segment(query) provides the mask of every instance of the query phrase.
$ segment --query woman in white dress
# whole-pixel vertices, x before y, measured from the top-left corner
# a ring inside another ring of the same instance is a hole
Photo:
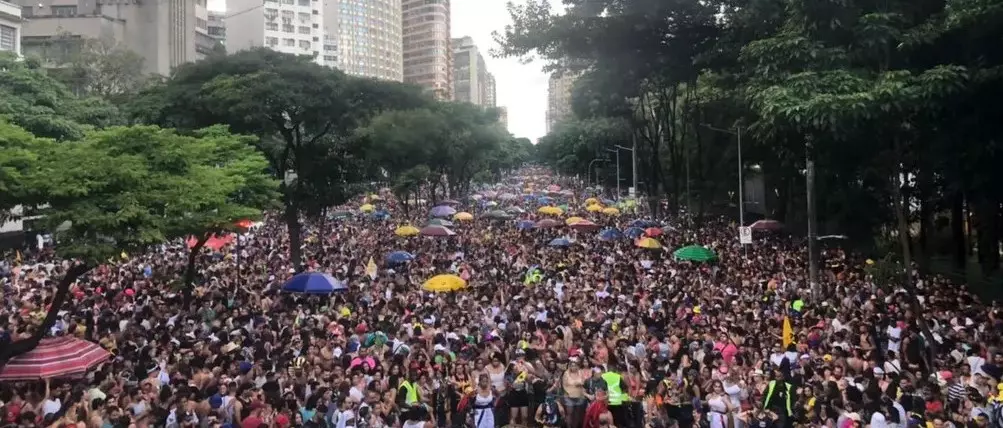
[[[478,379],[478,386],[473,405],[473,409],[471,415],[474,428],[494,428],[495,424],[494,413],[495,399],[490,378],[483,373]]]
[[[710,392],[707,396],[707,403],[709,410],[708,417],[710,428],[730,428],[729,420],[732,409],[730,399],[725,393],[722,383],[719,381],[714,381]]]

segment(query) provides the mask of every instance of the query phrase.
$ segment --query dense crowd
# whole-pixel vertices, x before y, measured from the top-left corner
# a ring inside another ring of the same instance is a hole
[[[287,230],[278,218],[269,218],[218,250],[205,249],[198,262],[193,305],[185,311],[180,279],[189,258],[185,243],[168,244],[94,269],[78,281],[51,334],[70,335],[99,343],[114,357],[82,378],[0,383],[0,417],[6,426],[169,427],[477,427],[513,425],[580,428],[703,427],[814,427],[1001,426],[996,398],[1003,369],[1001,309],[984,304],[961,287],[938,278],[915,276],[915,288],[878,287],[866,273],[862,261],[833,248],[823,252],[824,296],[809,296],[805,248],[780,233],[757,235],[754,245],[740,246],[733,226],[722,220],[652,219],[636,213],[611,216],[583,210],[584,189],[576,188],[568,209],[605,227],[621,228],[639,218],[659,222],[661,250],[638,248],[631,239],[608,241],[565,227],[519,230],[515,220],[456,222],[453,237],[398,237],[394,228],[408,220],[392,197],[374,203],[390,213],[389,221],[365,213],[304,223],[304,267],[290,264]],[[28,335],[39,322],[69,261],[56,259],[50,249],[24,252],[22,262],[4,261],[0,321],[0,347]],[[281,286],[298,272],[327,272],[350,287],[347,292],[321,296],[284,293]],[[491,190],[522,193],[531,182],[537,191],[558,180],[529,169]],[[447,294],[423,291],[422,282],[444,272],[467,278],[468,288]],[[670,251],[692,243],[713,249],[718,259],[706,263],[675,260]],[[522,205],[521,219],[538,220],[538,200],[519,198],[498,206]],[[461,201],[457,209],[479,215],[487,210],[488,197]],[[387,263],[386,254],[404,250],[416,256],[410,263]],[[783,347],[783,320],[791,322],[794,342]],[[566,248],[546,245],[559,236],[572,241]],[[369,272],[370,258],[379,268]]]

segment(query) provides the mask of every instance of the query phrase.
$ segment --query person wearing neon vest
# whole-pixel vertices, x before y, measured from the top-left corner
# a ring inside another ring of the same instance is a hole
[[[767,388],[763,405],[763,410],[769,410],[778,415],[781,426],[786,427],[794,427],[793,403],[797,401],[794,396],[794,391],[792,385],[784,377],[783,372],[779,370],[774,370],[774,379],[770,381]]]
[[[601,375],[606,387],[610,413],[613,415],[614,423],[617,427],[626,427],[630,426],[628,407],[624,403],[630,399],[626,391],[626,386],[621,375],[616,371],[617,367],[615,363],[611,361],[608,365],[608,370]]]
[[[415,374],[414,370],[409,370],[406,378],[402,380],[398,388],[396,399],[397,405],[402,408],[406,408],[420,403],[420,398],[417,386],[414,382]]]

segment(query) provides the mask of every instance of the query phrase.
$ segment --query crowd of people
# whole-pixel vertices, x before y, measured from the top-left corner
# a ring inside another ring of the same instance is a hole
[[[839,250],[825,250],[822,295],[809,295],[805,247],[779,233],[757,235],[754,244],[741,246],[734,226],[724,220],[646,217],[642,211],[614,216],[584,210],[585,189],[536,169],[525,169],[490,190],[520,194],[518,200],[496,201],[498,208],[521,206],[520,220],[539,220],[540,199],[520,197],[532,185],[534,194],[555,183],[574,190],[574,196],[552,202],[605,227],[622,229],[638,218],[659,223],[661,249],[638,248],[632,239],[600,240],[595,231],[577,231],[565,226],[526,230],[515,227],[517,221],[480,219],[492,197],[462,199],[455,208],[475,214],[474,221],[456,223],[451,237],[398,237],[393,231],[405,221],[420,226],[428,219],[406,218],[390,195],[371,202],[390,213],[389,220],[362,213],[304,222],[303,266],[291,264],[288,235],[280,219],[270,217],[218,250],[207,248],[199,258],[192,305],[186,309],[180,279],[189,259],[185,243],[171,243],[95,268],[78,281],[51,332],[97,342],[114,356],[82,378],[0,383],[0,425],[15,427],[401,427],[405,428],[522,426],[583,428],[714,427],[1002,427],[997,396],[1003,393],[1003,317],[997,304],[985,304],[964,289],[941,278],[915,276],[914,287],[872,283],[862,261]],[[49,248],[3,262],[0,347],[29,335],[44,316],[56,282],[70,266]],[[326,272],[348,285],[346,293],[303,295],[281,292],[284,283],[300,272]],[[435,294],[420,287],[426,279],[446,272],[466,278],[466,289]],[[708,263],[676,260],[670,251],[686,245],[704,245],[718,256]],[[388,264],[387,253],[409,251],[415,260]],[[793,340],[785,346],[784,321],[790,322]],[[559,236],[570,240],[568,247],[546,245]]]

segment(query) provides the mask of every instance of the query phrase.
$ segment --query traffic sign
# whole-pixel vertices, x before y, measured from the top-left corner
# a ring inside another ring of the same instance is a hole
[[[752,231],[751,227],[745,226],[739,226],[739,233],[740,243],[744,245],[747,244],[752,244],[753,241],[752,236]]]

